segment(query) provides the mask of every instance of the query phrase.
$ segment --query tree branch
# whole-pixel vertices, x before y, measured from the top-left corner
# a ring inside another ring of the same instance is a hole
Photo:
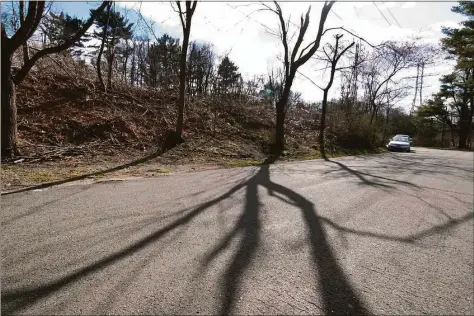
[[[276,7],[276,12],[279,18],[282,32],[281,37],[282,43],[284,47],[284,54],[285,74],[287,78],[289,75],[290,69],[289,56],[289,52],[287,38],[287,31],[284,20],[283,15],[281,8],[278,3],[275,0],[274,3]]]
[[[291,65],[293,66],[293,65],[295,70],[302,65],[308,61],[310,57],[314,54],[319,47],[325,22],[330,11],[335,2],[334,0],[329,2],[325,2],[323,7],[321,11],[320,23],[319,24],[318,33],[315,41],[313,45],[307,53],[303,55]]]
[[[39,24],[43,16],[43,14],[45,6],[45,1],[42,1],[38,6],[32,27],[30,29],[25,40],[25,43],[34,33],[38,27]]]
[[[28,34],[30,34],[31,28],[36,24],[37,12],[38,10],[43,11],[45,3],[44,2],[30,1],[28,5],[28,10],[24,22],[11,38],[9,40],[6,36],[5,40],[6,39],[2,46],[2,50],[7,49],[7,51],[12,52],[19,48],[28,38]]]
[[[309,24],[309,15],[311,10],[311,6],[309,6],[308,10],[305,17],[301,16],[301,21],[299,34],[295,45],[291,56],[291,62],[293,63],[295,60],[296,55],[301,45]]]
[[[56,46],[43,49],[36,53],[20,70],[13,78],[14,84],[19,84],[26,76],[34,65],[40,58],[49,54],[58,53],[70,47],[82,37],[90,27],[98,16],[103,10],[107,5],[110,1],[103,1],[100,7],[96,9],[87,22],[83,26],[82,28],[75,33],[72,37],[60,44]]]
[[[185,22],[183,18],[183,12],[182,10],[180,1],[176,1],[176,3],[178,7],[178,11],[181,23],[183,30],[187,27],[186,26]]]
[[[329,28],[324,31],[323,34],[323,36],[326,32],[334,30],[342,30],[355,37],[359,39],[367,44],[371,47],[376,49],[385,44],[378,45],[376,46],[372,44],[366,40],[362,37],[350,31],[343,27],[332,27],[334,28]]]

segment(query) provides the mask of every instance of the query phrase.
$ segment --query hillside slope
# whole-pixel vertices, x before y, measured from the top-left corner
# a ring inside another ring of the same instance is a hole
[[[20,147],[26,161],[31,160],[36,161],[58,159],[68,156],[80,156],[90,158],[104,155],[108,156],[119,155],[132,157],[145,152],[151,152],[160,148],[167,130],[173,130],[176,117],[177,101],[177,91],[161,92],[116,84],[115,90],[105,93],[97,88],[94,74],[89,70],[75,65],[65,69],[52,65],[35,71],[17,89]],[[186,142],[164,155],[178,156],[182,159],[200,158],[218,159],[222,158],[245,159],[260,159],[268,152],[274,132],[274,111],[270,105],[262,101],[252,101],[243,97],[226,97],[204,96],[202,97],[190,97],[187,102],[186,115]],[[288,139],[288,147],[291,153],[302,149],[301,143],[308,148],[315,145],[317,112],[306,109],[290,109],[288,115],[287,127]]]

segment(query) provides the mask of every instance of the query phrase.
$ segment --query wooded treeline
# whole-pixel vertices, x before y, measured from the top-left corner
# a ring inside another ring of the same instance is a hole
[[[195,96],[213,96],[271,103],[275,110],[274,152],[280,154],[285,152],[285,124],[287,111],[293,107],[320,109],[320,115],[314,120],[319,134],[319,146],[324,155],[324,143],[356,148],[368,148],[385,144],[389,137],[399,133],[413,135],[418,145],[469,147],[471,142],[473,110],[473,6],[472,2],[461,2],[452,10],[470,17],[459,29],[444,29],[446,36],[442,42],[442,51],[433,45],[422,45],[416,40],[395,42],[369,43],[363,37],[341,28],[325,28],[325,21],[335,1],[324,2],[319,21],[310,21],[310,8],[301,17],[294,41],[289,36],[290,24],[278,3],[263,4],[261,8],[275,15],[275,34],[281,44],[282,64],[268,73],[252,78],[243,78],[237,65],[226,55],[219,55],[212,44],[190,41],[193,13],[200,8],[196,1],[175,2],[177,16],[181,21],[184,41],[164,34],[158,36],[150,28],[138,28],[140,13],[134,13],[134,22],[130,21],[129,12],[110,1],[104,1],[97,9],[91,10],[90,17],[84,21],[63,12],[48,11],[47,4],[35,1],[11,3],[10,10],[2,10],[2,157],[18,154],[16,146],[16,122],[15,85],[20,84],[39,58],[53,54],[70,54],[82,60],[86,59],[91,70],[96,72],[99,86],[106,92],[125,85],[177,94],[179,98],[177,123],[173,143],[181,142],[186,99]],[[324,63],[326,85],[322,87],[313,82],[315,88],[323,92],[322,102],[308,103],[301,99],[301,94],[293,92],[293,83],[296,76],[307,77],[298,70],[311,59]],[[423,77],[418,71],[416,77],[406,75],[413,69],[421,69],[442,59],[445,54],[456,61],[454,72],[441,78],[441,90],[428,100],[422,101]],[[407,113],[397,105],[402,99],[415,95],[412,111]],[[329,100],[329,93],[336,79],[340,79],[340,97]],[[306,34],[309,27],[314,27],[319,23],[316,38],[311,38]],[[415,104],[418,92],[420,104]]]

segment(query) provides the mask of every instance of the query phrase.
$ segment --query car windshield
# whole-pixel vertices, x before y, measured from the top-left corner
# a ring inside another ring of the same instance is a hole
[[[405,136],[395,136],[393,139],[394,141],[407,142],[407,143],[409,142],[409,138]]]

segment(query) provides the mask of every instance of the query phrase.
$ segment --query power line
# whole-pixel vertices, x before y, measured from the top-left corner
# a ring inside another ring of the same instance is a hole
[[[334,9],[330,11],[332,13],[338,18],[342,21],[343,20],[334,10]]]
[[[255,22],[259,24],[272,34],[274,34],[274,31],[272,29],[267,26],[256,20],[252,17],[243,12],[239,9],[230,5],[230,4],[227,3],[225,4],[235,10],[239,11],[240,13],[245,15],[249,18]]]
[[[391,8],[386,7],[391,16],[395,21],[400,28],[401,28],[401,26],[397,19],[395,17],[392,13],[390,9]],[[385,4],[385,3],[383,0],[382,2]]]
[[[391,26],[392,26],[392,25],[380,9],[377,5],[375,1],[373,1],[374,6],[376,7],[387,23]]]

